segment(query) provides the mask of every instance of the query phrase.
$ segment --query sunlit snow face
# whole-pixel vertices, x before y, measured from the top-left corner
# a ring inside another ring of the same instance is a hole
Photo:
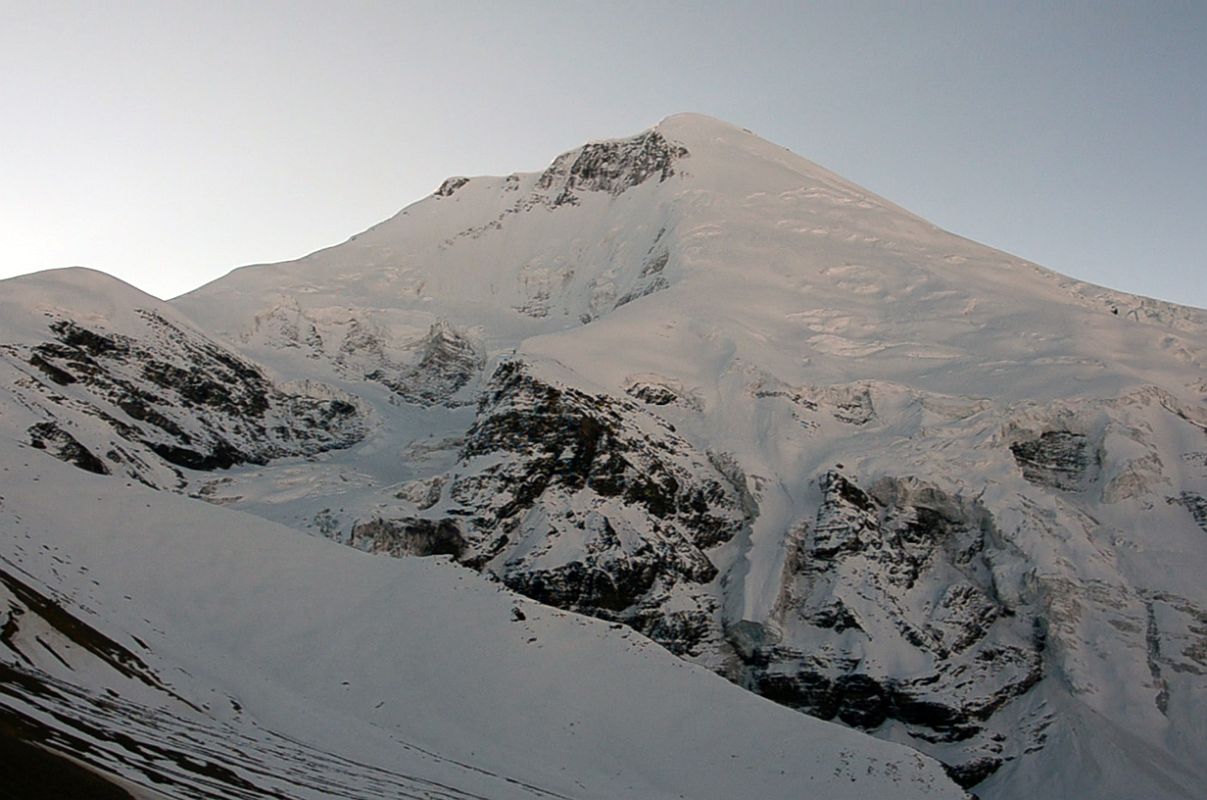
[[[160,297],[175,296],[240,265],[291,258],[343,240],[432,191],[445,177],[538,170],[554,154],[590,138],[630,133],[680,109],[698,109],[732,120],[850,176],[943,226],[1090,281],[1207,307],[1201,280],[1204,86],[1188,77],[1206,72],[1203,9],[1192,3],[1176,9],[987,7],[872,8],[857,3],[759,8],[711,4],[690,14],[670,5],[473,7],[367,5],[351,9],[297,2],[246,7],[104,8],[34,4],[8,9],[0,32],[5,106],[20,123],[0,130],[6,191],[0,195],[0,217],[8,222],[0,249],[0,276],[79,264],[108,271]]]

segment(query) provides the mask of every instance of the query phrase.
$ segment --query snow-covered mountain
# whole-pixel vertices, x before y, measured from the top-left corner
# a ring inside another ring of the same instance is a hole
[[[57,271],[0,283],[4,447],[8,593],[6,702],[65,752],[146,787],[155,767],[94,732],[157,738],[145,709],[168,708],[176,740],[169,796],[200,757],[261,794],[291,778],[284,736],[317,755],[307,781],[338,773],[347,796],[368,796],[371,781],[433,780],[482,797],[548,791],[565,796],[959,796],[923,752],[981,797],[1199,797],[1207,788],[1207,470],[1207,313],[1083,284],[948,233],[749,132],[700,115],[677,115],[632,138],[591,143],[558,157],[544,173],[449,179],[434,194],[345,243],[290,263],[246,267],[167,304],[88,270]],[[63,614],[108,640],[86,671],[64,656]],[[221,747],[234,734],[261,754],[240,762]],[[105,687],[134,705],[110,714]],[[61,507],[50,498],[79,490],[81,502]],[[304,530],[352,549],[298,536]],[[405,710],[378,710],[400,696]]]

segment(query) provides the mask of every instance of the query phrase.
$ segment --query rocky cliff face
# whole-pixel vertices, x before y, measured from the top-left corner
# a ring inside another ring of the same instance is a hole
[[[313,455],[353,444],[364,436],[363,410],[356,399],[313,384],[304,393],[285,391],[268,380],[261,368],[233,352],[174,323],[154,311],[137,311],[141,324],[138,336],[89,327],[66,317],[48,322],[47,340],[36,344],[5,344],[0,349],[13,393],[33,417],[43,419],[28,426],[28,443],[88,471],[101,474],[119,473],[153,486],[182,488],[187,482],[180,470],[211,471],[245,463],[262,464],[281,457]]]
[[[967,787],[977,783],[1002,765],[1004,733],[989,720],[997,710],[1036,684],[1044,676],[1044,623],[1034,607],[1018,607],[998,594],[993,577],[995,569],[1023,566],[1002,540],[990,513],[979,503],[958,498],[913,479],[880,478],[868,491],[833,470],[821,478],[822,501],[813,521],[803,520],[790,536],[779,599],[769,625],[753,640],[748,630],[735,631],[734,639],[743,662],[742,681],[765,696],[817,716],[872,730],[897,721],[917,740],[950,745],[942,749],[951,774]]]
[[[484,365],[484,357],[477,343],[470,336],[442,321],[433,324],[427,335],[409,346],[418,358],[404,367],[397,367],[392,375],[378,369],[365,375],[367,379],[380,381],[404,401],[425,405],[432,405],[453,402],[454,395],[473,379],[477,378]]]
[[[700,653],[709,637],[716,638],[715,601],[709,588],[719,575],[709,555],[732,538],[743,523],[743,513],[727,478],[666,423],[627,400],[590,392],[545,376],[519,360],[500,365],[488,384],[450,480],[448,513],[459,519],[468,544],[460,560],[497,576],[512,589],[557,607],[628,623],[678,654]]]
[[[650,179],[664,181],[674,174],[674,163],[690,154],[685,147],[670,143],[659,131],[651,131],[629,139],[592,143],[558,157],[541,175],[537,183],[537,189],[553,192],[553,205],[578,204],[577,192],[604,192],[617,195]]]

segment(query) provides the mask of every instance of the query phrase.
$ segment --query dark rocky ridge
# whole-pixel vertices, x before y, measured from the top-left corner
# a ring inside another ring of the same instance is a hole
[[[1194,492],[1184,491],[1177,497],[1169,498],[1168,502],[1183,506],[1190,514],[1200,529],[1207,533],[1207,498]]]
[[[1005,602],[996,592],[988,559],[996,558],[992,517],[984,508],[910,479],[883,478],[868,491],[834,470],[821,477],[822,502],[813,521],[800,526],[791,543],[772,632],[732,631],[743,666],[741,681],[765,697],[820,717],[871,730],[895,719],[921,741],[960,744],[946,751],[950,772],[967,787],[977,783],[1003,763],[1003,748],[983,723],[1000,708],[1041,680],[1044,667],[1041,620]],[[899,660],[902,652],[915,654],[908,661],[922,666],[903,672]],[[946,587],[936,603],[929,598],[934,586]]]
[[[628,623],[678,653],[696,652],[711,628],[713,605],[691,586],[703,587],[718,576],[706,551],[728,541],[743,525],[743,514],[725,477],[665,424],[627,400],[589,393],[537,377],[527,365],[514,360],[498,367],[481,399],[478,416],[461,450],[458,474],[450,489],[469,542],[463,562],[496,575],[517,591],[551,605]],[[672,592],[700,594],[695,610],[666,613],[661,608]]]
[[[649,131],[629,139],[592,143],[558,157],[540,177],[537,184],[539,190],[558,189],[553,205],[577,204],[576,191],[602,192],[617,195],[652,178],[664,181],[674,174],[673,163],[688,156],[688,149],[670,142],[658,131]]]
[[[58,459],[74,465],[84,470],[98,474],[107,475],[110,471],[103,461],[96,456],[70,434],[60,428],[53,422],[37,423],[29,429],[30,445],[35,448],[47,450]]]
[[[25,384],[33,389],[42,414],[57,420],[38,423],[29,429],[30,443],[88,471],[106,474],[119,465],[131,476],[154,486],[159,480],[148,467],[148,458],[192,470],[210,470],[294,455],[307,455],[350,445],[364,436],[360,410],[349,400],[289,393],[274,386],[258,367],[209,340],[185,330],[153,312],[140,312],[150,331],[146,340],[93,330],[66,318],[49,324],[55,339],[31,346],[6,345],[3,352],[15,364],[34,368]],[[64,429],[65,410],[100,420],[116,438],[89,446]],[[96,454],[104,453],[107,463]]]
[[[413,346],[419,351],[419,358],[414,365],[401,370],[395,376],[379,370],[369,374],[365,378],[383,383],[405,401],[427,406],[450,403],[453,395],[480,374],[486,360],[476,343],[465,334],[443,321],[432,325],[427,335]]]
[[[446,179],[434,193],[436,197],[450,197],[460,188],[471,180],[467,177],[456,176]]]
[[[4,787],[0,796],[4,800],[44,800],[48,797],[69,798],[87,798],[91,800],[134,800],[134,796],[97,773],[46,747],[46,743],[59,738],[56,733],[43,724],[5,708],[0,708],[0,782]]]
[[[1014,443],[1010,448],[1026,479],[1038,485],[1069,491],[1075,491],[1081,488],[1091,468],[1095,463],[1089,452],[1088,441],[1086,435],[1065,431],[1045,431],[1038,438]]]
[[[444,555],[460,558],[466,549],[466,543],[457,520],[451,519],[432,520],[415,517],[394,519],[376,519],[354,525],[351,530],[349,544],[357,549],[398,557]]]

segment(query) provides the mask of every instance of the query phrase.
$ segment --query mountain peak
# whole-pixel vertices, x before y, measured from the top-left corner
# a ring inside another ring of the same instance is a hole
[[[732,132],[744,132],[749,134],[750,131],[727,121],[698,112],[679,112],[664,118],[654,127],[667,135],[689,133]]]
[[[0,331],[11,340],[37,339],[44,336],[48,316],[64,316],[121,325],[131,323],[133,309],[145,309],[175,317],[176,312],[161,300],[120,279],[95,269],[76,266],[40,271],[0,281]]]

